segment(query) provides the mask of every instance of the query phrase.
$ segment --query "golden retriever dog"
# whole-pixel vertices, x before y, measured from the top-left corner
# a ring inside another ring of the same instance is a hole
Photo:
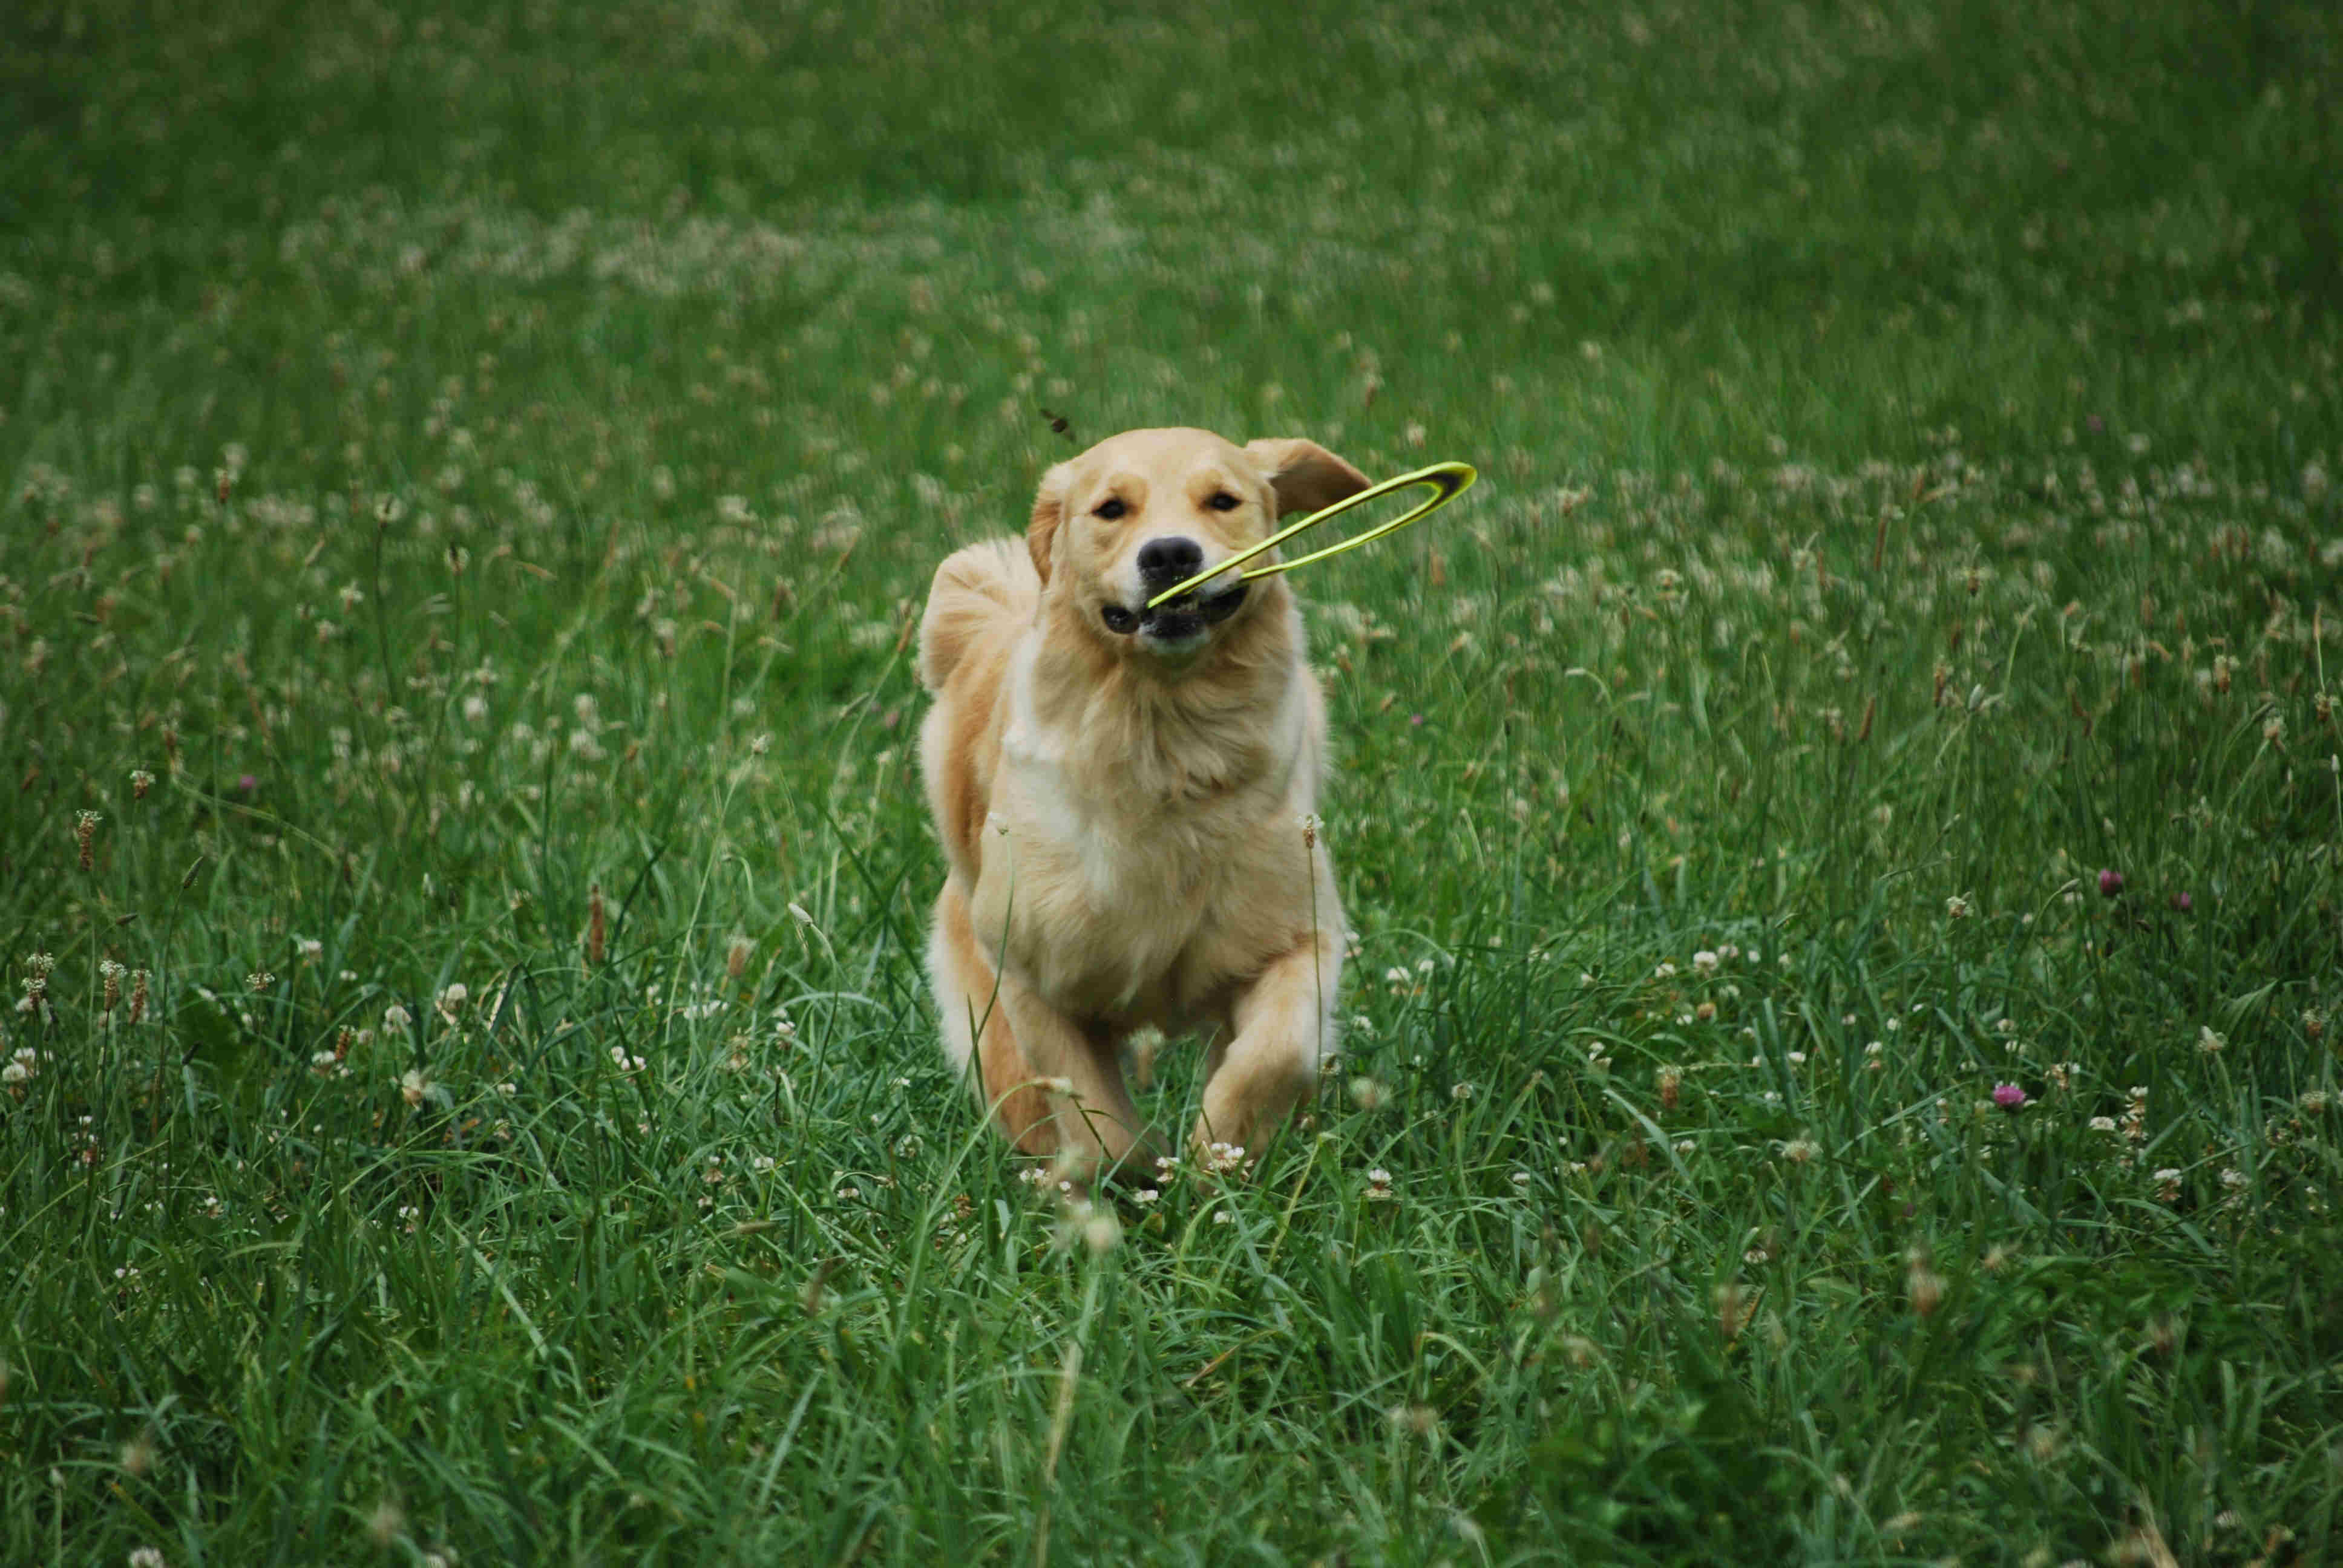
[[[1161,1148],[1131,1101],[1121,1065],[1124,1040],[1145,1026],[1208,1039],[1207,1078],[1192,1144],[1253,1146],[1316,1087],[1322,1057],[1332,1048],[1345,924],[1313,813],[1327,759],[1323,697],[1304,658],[1302,621],[1282,576],[1240,582],[1232,571],[1151,612],[1147,600],[1272,534],[1280,515],[1311,512],[1367,487],[1356,468],[1307,439],[1262,439],[1240,447],[1200,428],[1125,432],[1046,471],[1022,548],[1008,538],[962,548],[938,568],[920,628],[919,676],[935,698],[920,739],[926,794],[950,866],[934,912],[928,962],[947,1050],[1016,1148],[1111,1171]]]

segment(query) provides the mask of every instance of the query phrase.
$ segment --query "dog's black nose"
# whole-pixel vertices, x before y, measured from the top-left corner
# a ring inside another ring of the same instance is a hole
[[[1141,547],[1137,557],[1137,565],[1143,578],[1169,583],[1178,582],[1194,575],[1203,565],[1203,550],[1196,541],[1183,537],[1152,538]]]

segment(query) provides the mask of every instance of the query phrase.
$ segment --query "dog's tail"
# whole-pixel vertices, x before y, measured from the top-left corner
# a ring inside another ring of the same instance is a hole
[[[920,631],[919,677],[929,691],[940,692],[976,641],[991,627],[1029,623],[1038,609],[1042,584],[1022,540],[995,539],[963,548],[948,558],[936,571]]]

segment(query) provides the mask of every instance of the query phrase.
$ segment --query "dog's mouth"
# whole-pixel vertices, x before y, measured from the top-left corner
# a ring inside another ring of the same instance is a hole
[[[1137,634],[1161,642],[1182,642],[1201,634],[1206,628],[1224,621],[1241,607],[1249,592],[1248,585],[1239,582],[1210,598],[1192,591],[1152,608],[1133,609],[1111,602],[1103,607],[1101,618],[1108,629],[1118,636]]]

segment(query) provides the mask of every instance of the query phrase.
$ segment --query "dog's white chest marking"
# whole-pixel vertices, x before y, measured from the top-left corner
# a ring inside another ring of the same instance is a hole
[[[1012,958],[1048,991],[1117,1011],[1128,1010],[1172,970],[1211,911],[1220,854],[1234,846],[1205,822],[1171,813],[1103,809],[1071,789],[1069,769],[1031,764],[1019,767],[1010,783],[1006,918]],[[1223,814],[1207,807],[1205,818]]]
[[[1021,668],[1013,673],[995,796],[998,827],[990,830],[977,919],[989,941],[1005,942],[1008,959],[1037,989],[1072,1010],[1111,1015],[1181,1011],[1205,1000],[1183,995],[1184,960],[1224,920],[1234,878],[1263,875],[1255,842],[1262,819],[1284,815],[1273,802],[1300,783],[1303,735],[1298,709],[1284,715],[1276,731],[1292,741],[1266,769],[1222,791],[1152,798],[1116,759],[1073,754],[1072,741],[1037,719]]]

